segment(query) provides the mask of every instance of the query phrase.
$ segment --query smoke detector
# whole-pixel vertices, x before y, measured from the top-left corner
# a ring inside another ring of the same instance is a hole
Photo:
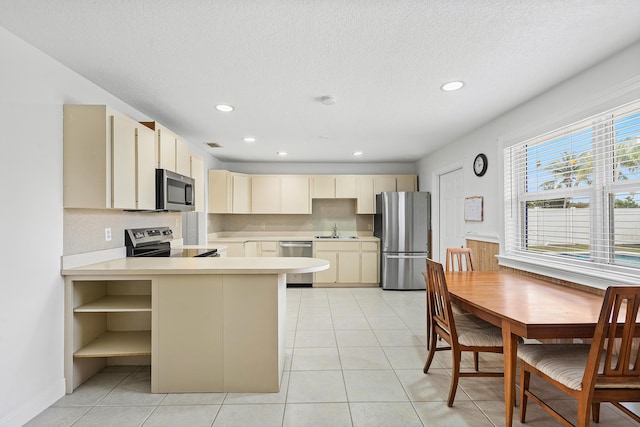
[[[322,96],[320,100],[324,105],[331,105],[335,104],[335,98],[332,96]]]

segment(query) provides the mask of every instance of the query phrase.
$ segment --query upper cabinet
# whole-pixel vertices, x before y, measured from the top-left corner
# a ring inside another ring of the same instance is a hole
[[[311,178],[312,188],[312,198],[329,198],[331,199],[336,198],[336,176],[328,175],[323,175],[319,176],[314,176]]]
[[[205,179],[204,162],[202,158],[194,155],[189,155],[190,163],[190,172],[189,176],[195,180],[195,212],[205,212],[205,194],[204,187]]]
[[[313,176],[301,175],[250,175],[238,174],[223,170],[209,170],[209,213],[293,214],[311,214],[311,199],[316,198],[332,199],[339,198],[347,198],[356,199],[356,214],[375,214],[375,195],[384,191],[417,191],[417,175],[317,175]]]
[[[311,177],[312,188],[311,197],[314,198],[327,198],[331,199],[336,198],[357,198],[356,181],[356,175],[319,175]]]
[[[161,169],[166,169],[186,176],[190,176],[190,152],[187,143],[183,141],[180,137],[170,130],[157,122],[142,122],[142,124],[155,131],[157,144],[157,167]]]
[[[307,214],[311,213],[310,192],[309,188],[310,184],[310,180],[308,176],[298,175],[251,175],[251,212],[259,214]]]
[[[208,189],[208,213],[251,213],[251,185],[249,175],[234,173],[224,170],[209,170],[208,173],[209,184]]]
[[[78,208],[155,209],[155,171],[156,157],[153,142],[153,133],[132,119],[104,105],[65,105],[63,122],[64,164],[64,208]]]

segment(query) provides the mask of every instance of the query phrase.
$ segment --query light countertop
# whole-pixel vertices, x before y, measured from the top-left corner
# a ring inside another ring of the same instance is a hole
[[[357,233],[339,233],[339,235],[350,236],[355,236],[358,238],[338,238],[334,239],[326,238],[318,238],[317,235],[332,235],[329,232],[310,234],[295,233],[289,234],[282,232],[265,232],[239,233],[226,232],[222,233],[215,233],[209,234],[208,239],[209,244],[229,242],[269,241],[310,241],[317,242],[321,241],[346,242],[379,242],[380,239],[371,235],[364,235]]]
[[[139,258],[121,258],[74,268],[62,270],[62,276],[93,275],[149,275],[190,274],[269,274],[292,273],[307,273],[325,270],[329,268],[329,261],[317,258],[289,257],[284,258],[272,257],[215,257],[193,258],[151,258],[141,257]]]

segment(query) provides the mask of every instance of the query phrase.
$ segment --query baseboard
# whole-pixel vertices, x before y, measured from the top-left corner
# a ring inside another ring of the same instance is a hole
[[[17,427],[22,426],[35,417],[65,395],[65,381],[62,377],[61,379],[52,384],[29,397],[27,401],[15,408],[7,414],[0,418],[0,427]]]

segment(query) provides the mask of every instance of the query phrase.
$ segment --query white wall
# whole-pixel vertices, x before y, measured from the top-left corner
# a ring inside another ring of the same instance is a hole
[[[483,240],[498,240],[501,244],[501,251],[504,244],[503,215],[503,148],[578,120],[640,98],[640,41],[630,47],[531,100],[509,111],[463,137],[424,157],[418,164],[418,172],[422,190],[433,192],[433,235],[438,236],[439,229],[437,175],[450,170],[456,166],[462,165],[464,170],[464,196],[484,196],[484,222],[466,222],[465,229],[468,238]],[[473,174],[472,163],[477,153],[485,153],[488,158],[488,172],[479,178]],[[439,254],[439,246],[435,238],[433,251]]]
[[[60,272],[60,257],[63,253],[62,106],[66,103],[106,104],[137,120],[152,120],[40,52],[0,27],[0,51],[3,57],[0,72],[0,131],[3,153],[0,157],[0,178],[1,222],[3,226],[1,257],[3,275],[0,284],[0,426],[20,426],[64,395],[63,360],[63,282]],[[221,164],[196,146],[191,150],[203,156],[206,168],[217,168]]]

